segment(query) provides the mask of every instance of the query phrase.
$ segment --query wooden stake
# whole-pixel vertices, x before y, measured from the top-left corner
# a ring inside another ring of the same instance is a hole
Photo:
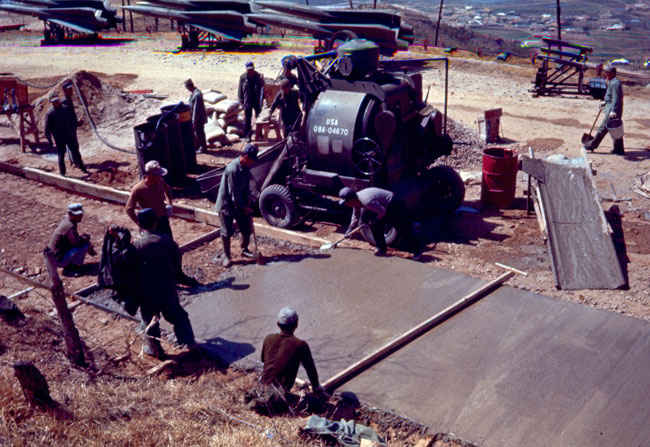
[[[351,366],[335,375],[326,381],[322,386],[327,392],[331,392],[360,374],[364,371],[441,323],[447,320],[460,311],[475,301],[481,298],[498,287],[503,283],[516,274],[512,271],[508,271],[492,281],[486,284],[440,312],[411,329]]]
[[[53,300],[62,324],[64,335],[64,339],[66,344],[67,356],[72,363],[79,366],[86,366],[83,349],[81,341],[73,319],[72,314],[67,305],[65,298],[65,294],[62,286],[56,286],[51,288],[51,292]]]

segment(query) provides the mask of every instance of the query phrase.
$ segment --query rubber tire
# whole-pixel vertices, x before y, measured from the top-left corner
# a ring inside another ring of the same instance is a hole
[[[391,246],[397,243],[399,236],[398,232],[396,228],[391,226],[384,232],[386,244],[387,246]],[[369,243],[374,246],[377,246],[371,230],[367,225],[360,230],[360,232],[363,238]]]
[[[261,213],[264,218],[270,225],[281,228],[290,228],[296,225],[299,219],[299,215],[295,201],[288,188],[285,186],[277,184],[272,184],[263,190],[259,198],[259,208]]]
[[[463,202],[465,195],[465,186],[463,181],[459,174],[452,168],[448,166],[440,165],[442,166],[436,166],[428,170],[426,174],[430,183],[429,188],[435,208],[438,213],[450,213],[456,210]]]

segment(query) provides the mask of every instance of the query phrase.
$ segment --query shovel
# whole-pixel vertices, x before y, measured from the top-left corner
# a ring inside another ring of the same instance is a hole
[[[589,134],[584,133],[581,138],[581,143],[584,145],[590,142],[593,138],[591,134],[592,133],[596,123],[597,122],[603,108],[599,108],[598,112],[590,130]]]
[[[334,242],[328,243],[325,244],[320,246],[320,251],[324,251],[336,248],[339,244],[350,237],[354,234],[361,230],[365,225],[360,225],[345,235],[345,236]]]
[[[259,265],[265,265],[266,262],[259,250],[257,242],[255,230],[254,225],[253,217],[251,215],[251,229],[253,240],[255,250],[255,254],[256,262]]]

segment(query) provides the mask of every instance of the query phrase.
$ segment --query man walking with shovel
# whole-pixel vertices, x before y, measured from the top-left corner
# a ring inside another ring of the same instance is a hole
[[[249,143],[244,149],[243,153],[227,165],[222,176],[215,208],[219,215],[221,223],[221,237],[223,245],[223,256],[221,260],[221,265],[226,268],[232,265],[230,245],[230,239],[234,232],[234,221],[236,221],[242,236],[241,245],[243,256],[251,258],[258,257],[258,253],[254,254],[249,251],[250,238],[254,231],[252,216],[253,211],[250,190],[250,168],[257,162],[258,149],[256,145]]]
[[[623,136],[617,133],[618,129],[622,130],[623,96],[623,92],[621,82],[616,77],[616,68],[608,64],[604,69],[605,76],[607,80],[607,88],[604,101],[600,106],[604,116],[595,135],[592,139],[591,134],[583,135],[582,143],[585,149],[589,151],[594,151],[599,145],[609,131],[614,141],[614,146],[612,153],[618,155],[624,155],[624,143]]]

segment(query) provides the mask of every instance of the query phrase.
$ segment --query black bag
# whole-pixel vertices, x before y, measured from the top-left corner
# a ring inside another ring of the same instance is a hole
[[[109,288],[115,291],[111,299],[121,304],[130,315],[135,315],[140,305],[137,269],[136,249],[131,242],[131,235],[129,230],[123,227],[111,226],[104,236],[98,279],[98,284],[104,288]]]

